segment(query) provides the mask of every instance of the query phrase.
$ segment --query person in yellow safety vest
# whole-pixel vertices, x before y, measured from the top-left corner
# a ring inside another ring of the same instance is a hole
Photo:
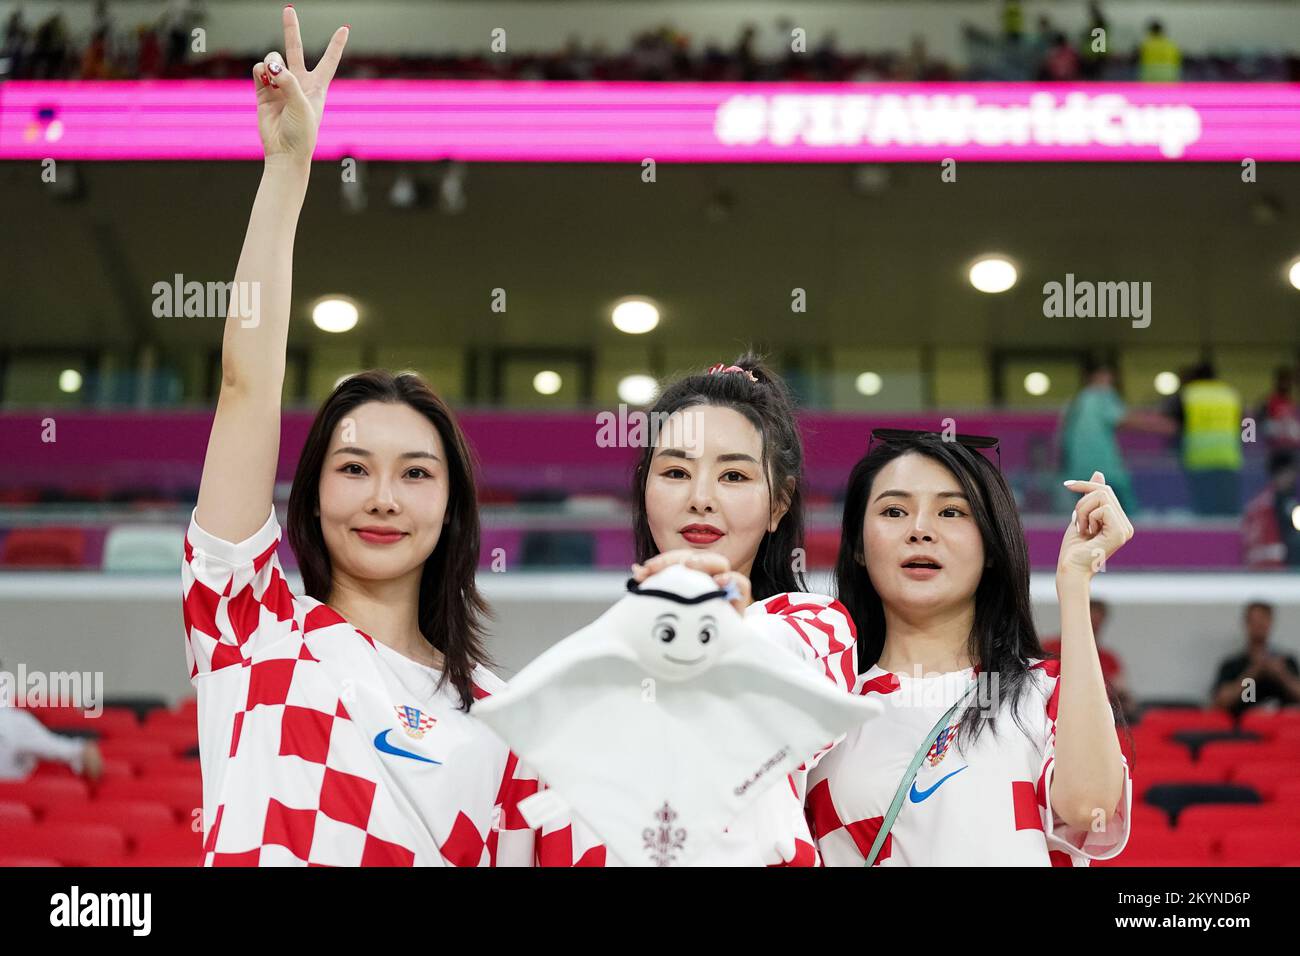
[[[1004,0],[1002,11],[1002,25],[1005,39],[1012,42],[1019,42],[1024,32],[1024,22],[1023,9],[1019,0]]]
[[[1192,370],[1182,387],[1172,414],[1181,424],[1182,464],[1187,477],[1195,512],[1205,515],[1239,515],[1241,510],[1240,489],[1240,472],[1242,464],[1242,403],[1239,393],[1231,385],[1217,379],[1212,364],[1204,362]]]
[[[1177,82],[1181,77],[1181,53],[1179,47],[1165,35],[1162,24],[1153,20],[1148,25],[1148,31],[1139,48],[1139,79],[1145,82]]]

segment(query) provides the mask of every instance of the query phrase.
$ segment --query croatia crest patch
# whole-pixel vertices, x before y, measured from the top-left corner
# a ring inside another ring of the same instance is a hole
[[[960,722],[960,715],[941,731],[927,754],[927,762],[930,767],[937,766],[945,757],[956,735]]]
[[[399,721],[408,736],[417,739],[422,738],[436,723],[436,719],[414,707],[403,705],[395,708]]]

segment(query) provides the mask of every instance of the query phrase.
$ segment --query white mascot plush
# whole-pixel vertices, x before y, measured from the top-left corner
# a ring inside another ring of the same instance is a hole
[[[476,704],[472,712],[495,730],[520,757],[534,767],[551,788],[536,797],[541,804],[552,791],[626,865],[688,865],[716,847],[729,823],[822,747],[880,711],[873,699],[849,696],[785,650],[769,643],[745,623],[710,576],[675,564],[637,584],[628,582],[629,593],[596,621],[553,646],[524,668],[504,691]]]

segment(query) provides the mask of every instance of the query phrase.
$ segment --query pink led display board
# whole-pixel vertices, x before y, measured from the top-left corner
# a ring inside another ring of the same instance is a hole
[[[1300,159],[1300,84],[721,84],[340,80],[331,87],[316,159],[535,162],[744,162],[1087,161],[1289,161]],[[15,81],[0,85],[0,159],[165,160],[259,160],[251,80],[148,81]]]

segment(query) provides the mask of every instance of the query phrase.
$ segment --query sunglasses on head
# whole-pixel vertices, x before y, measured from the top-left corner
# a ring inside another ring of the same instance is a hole
[[[921,430],[886,428],[876,428],[871,431],[867,451],[870,455],[873,444],[878,441],[884,444],[910,440],[925,436],[938,436],[942,440],[960,444],[968,448],[982,450],[993,449],[997,456],[997,469],[1001,472],[1000,445],[998,437],[956,434],[949,437],[940,432]]]

